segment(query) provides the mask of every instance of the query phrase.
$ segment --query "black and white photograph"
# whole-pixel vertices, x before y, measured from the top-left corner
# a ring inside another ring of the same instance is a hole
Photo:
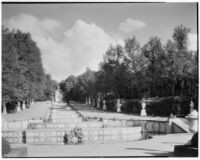
[[[108,2],[82,1],[61,2],[51,1],[12,1],[1,1],[1,97],[1,144],[2,158],[152,158],[162,157],[173,158],[187,157],[198,158],[199,100],[199,54],[198,19],[199,3],[195,1],[186,2],[160,1],[153,2],[137,1],[112,1]]]

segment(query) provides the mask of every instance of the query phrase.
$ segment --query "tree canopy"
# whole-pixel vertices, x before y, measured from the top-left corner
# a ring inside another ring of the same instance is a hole
[[[86,72],[79,76],[71,76],[61,82],[61,88],[67,97],[74,100],[85,100],[85,98],[90,96],[94,98],[98,96],[100,92],[103,97],[112,95],[116,98],[134,99],[135,98],[152,97],[159,96],[157,97],[174,96],[194,96],[197,92],[198,77],[197,64],[197,52],[188,51],[188,34],[190,29],[181,25],[175,27],[172,36],[173,40],[169,40],[163,45],[159,37],[151,37],[142,47],[134,36],[125,40],[125,45],[123,46],[118,45],[114,46],[110,46],[104,55],[103,60],[100,64],[100,69],[97,71],[92,71],[88,69]]]
[[[32,99],[39,100],[49,99],[51,93],[56,87],[56,82],[52,80],[50,76],[45,74],[42,64],[41,55],[40,51],[36,44],[32,39],[30,33],[24,33],[18,30],[14,30],[10,31],[9,29],[3,27],[2,30],[2,99],[3,103],[19,101],[23,101],[28,99]]]

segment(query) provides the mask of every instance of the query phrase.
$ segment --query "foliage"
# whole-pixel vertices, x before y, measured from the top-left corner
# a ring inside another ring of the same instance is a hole
[[[30,33],[23,33],[19,30],[15,31],[15,30],[10,31],[9,29],[3,27],[2,30],[2,101],[6,104],[15,105],[17,101],[21,101],[21,102],[26,100],[27,104],[31,99],[39,100],[43,100],[49,98],[49,94],[47,94],[47,89],[52,90],[56,83],[52,81],[50,75],[45,75],[44,70],[42,65],[41,54],[39,49],[36,44],[32,39]]]
[[[182,25],[180,25],[174,28],[172,35],[173,40],[168,40],[166,44],[163,45],[159,37],[152,37],[141,47],[135,36],[131,38],[126,39],[124,46],[117,45],[115,46],[111,45],[104,55],[103,60],[100,64],[100,67],[98,71],[94,72],[90,70],[90,77],[87,71],[81,75],[76,77],[74,76],[69,77],[61,83],[62,89],[66,96],[74,100],[83,101],[90,96],[90,98],[95,99],[100,95],[101,99],[101,107],[103,99],[109,100],[106,102],[108,110],[113,111],[115,107],[113,99],[119,98],[128,100],[155,97],[171,97],[180,96],[197,97],[198,89],[198,60],[197,51],[193,52],[188,50],[188,34],[190,30]],[[172,100],[167,99],[162,101],[151,104],[152,108],[156,108],[161,115],[168,115],[172,108]],[[123,111],[129,113],[139,113],[139,106],[138,102],[129,102],[124,103],[122,109]],[[162,111],[163,108],[159,105],[165,106],[166,112]],[[156,115],[159,113],[151,111]],[[112,98],[106,98],[112,95]],[[198,105],[196,101],[194,105]],[[165,105],[164,103],[169,103]]]

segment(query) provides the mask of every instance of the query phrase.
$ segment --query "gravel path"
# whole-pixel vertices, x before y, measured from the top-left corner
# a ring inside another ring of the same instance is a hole
[[[5,115],[2,115],[3,120],[6,121],[12,121],[14,120],[18,121],[29,120],[33,118],[37,119],[45,117],[45,113],[46,115],[48,110],[51,106],[51,102],[49,101],[47,102],[37,102],[28,109],[22,110],[21,112],[13,113]]]

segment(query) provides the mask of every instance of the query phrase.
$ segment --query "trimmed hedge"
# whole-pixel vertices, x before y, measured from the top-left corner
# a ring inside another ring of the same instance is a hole
[[[149,98],[147,102],[146,103],[146,109],[147,115],[152,116],[170,116],[171,112],[174,115],[180,116],[184,116],[188,114],[189,114],[190,109],[190,105],[191,99],[193,100],[194,104],[194,109],[197,109],[198,111],[198,98],[196,97],[190,98],[192,97],[163,97],[161,98],[155,98],[150,100]],[[141,106],[141,99],[129,100],[125,100],[121,99],[122,106],[121,109],[122,113],[129,113],[137,115],[140,115],[142,107]],[[109,111],[116,111],[116,107],[117,99],[112,99],[114,100],[107,100],[106,102],[108,112]]]

